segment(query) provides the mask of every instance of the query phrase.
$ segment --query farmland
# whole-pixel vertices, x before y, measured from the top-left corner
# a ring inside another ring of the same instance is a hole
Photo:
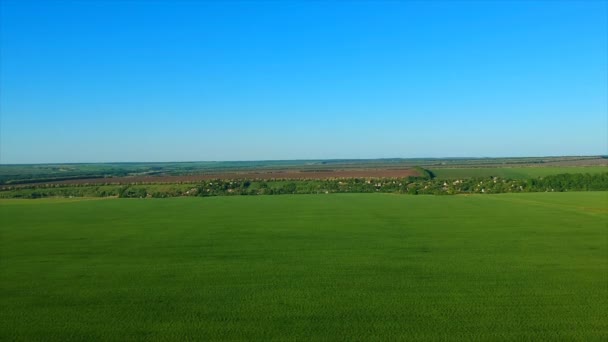
[[[499,193],[591,191],[608,191],[608,172],[601,173],[564,173],[539,177],[530,177],[522,179],[501,178],[496,176],[476,177],[463,177],[459,179],[451,179],[437,178],[431,171],[418,167],[411,170],[416,172],[416,176],[390,178],[348,177],[321,179],[218,179],[170,183],[160,182],[147,182],[122,184],[111,181],[104,183],[47,184],[43,183],[8,185],[0,187],[0,198],[31,199],[58,197],[68,198],[75,197],[165,198],[172,197],[200,197],[246,195],[322,194],[337,193],[384,193],[418,195],[494,194]]]
[[[591,166],[587,167],[565,166],[560,167],[548,166],[543,167],[485,167],[481,168],[465,167],[450,168],[444,167],[431,168],[431,170],[436,177],[440,179],[451,179],[477,177],[500,177],[514,179],[522,179],[540,177],[552,175],[572,173],[589,173],[591,174],[608,172],[608,167],[604,166]]]
[[[435,159],[431,158],[334,160],[309,160],[217,162],[117,163],[0,165],[0,185],[37,184],[94,184],[167,183],[190,182],[213,179],[319,179],[342,178],[389,178],[413,176],[417,174],[415,167],[430,169],[443,177],[450,178],[489,176],[517,177],[541,176],[559,173],[583,173],[606,172],[608,165],[608,158],[601,156],[581,156],[577,157],[485,158],[453,158]]]
[[[60,341],[79,340],[398,340],[565,340],[598,341],[608,338],[608,192],[571,192],[456,196],[402,196],[390,194],[343,194],[150,199],[53,199],[0,201],[0,292],[0,339]]]
[[[399,159],[325,160],[225,162],[138,163],[58,164],[0,165],[0,198],[89,197],[163,197],[237,195],[355,193],[375,192],[421,194],[442,194],[559,191],[608,190],[608,158],[600,156],[583,157],[505,158]]]

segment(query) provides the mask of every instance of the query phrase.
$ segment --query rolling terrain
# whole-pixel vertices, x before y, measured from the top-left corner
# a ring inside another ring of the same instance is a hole
[[[595,173],[608,171],[608,159],[602,156],[560,157],[496,158],[423,158],[401,159],[313,160],[256,161],[137,163],[48,164],[10,165],[0,165],[0,186],[13,186],[21,184],[105,184],[160,183],[194,182],[212,179],[301,179],[372,178],[390,178],[414,176],[418,175],[417,167],[429,169],[446,178],[489,176],[498,176],[522,178],[563,173]]]

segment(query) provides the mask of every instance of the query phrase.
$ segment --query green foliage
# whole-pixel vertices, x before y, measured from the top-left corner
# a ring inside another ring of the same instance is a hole
[[[433,172],[431,170],[425,169],[419,166],[416,166],[412,168],[415,170],[419,173],[421,178],[430,180],[431,179],[435,178],[435,176]]]
[[[119,193],[119,197],[124,198],[143,198],[147,197],[148,194],[145,188],[126,186],[124,187],[123,187]]]
[[[608,167],[604,166],[584,167],[549,167],[545,166],[527,167],[460,167],[456,168],[440,167],[432,167],[431,171],[435,174],[437,178],[444,179],[478,178],[489,177],[498,177],[512,179],[522,179],[543,177],[551,175],[562,174],[573,174],[586,173],[595,174],[608,172]]]
[[[606,223],[608,219],[605,192],[486,195],[482,196],[400,196],[377,194],[351,194],[320,196],[231,196],[207,198],[77,200],[73,199],[0,200],[0,341],[98,341],[102,340],[151,341],[197,340],[202,341],[396,341],[538,341],[543,340],[606,341],[608,329],[608,308]]]
[[[431,176],[399,178],[363,178],[316,180],[295,180],[291,181],[279,180],[270,181],[248,180],[232,180],[218,179],[194,183],[172,184],[143,184],[127,185],[119,187],[114,185],[88,186],[64,186],[32,185],[7,189],[0,191],[0,198],[84,197],[103,197],[116,196],[124,198],[139,198],[152,197],[157,198],[191,196],[207,197],[212,196],[305,194],[348,193],[369,193],[378,192],[385,193],[445,195],[479,193],[540,192],[587,191],[599,191],[608,190],[608,173],[597,173],[595,174],[563,174],[523,180],[494,177],[481,177],[446,180],[439,178],[428,178]]]
[[[28,198],[32,199],[50,197],[113,197],[118,196],[122,187],[114,185],[94,186],[65,186],[53,185],[41,186],[31,186],[5,189],[0,191],[0,198]]]
[[[496,176],[514,178],[536,177],[559,173],[591,173],[599,167],[555,167],[561,163],[565,165],[604,165],[604,169],[598,172],[606,172],[606,158],[598,156],[579,157],[509,158],[425,158],[403,159],[398,158],[343,160],[300,160],[266,161],[216,162],[149,163],[119,163],[63,164],[0,165],[0,185],[11,185],[29,183],[40,183],[92,178],[108,178],[109,183],[113,177],[167,175],[185,175],[242,171],[286,170],[311,171],[325,171],[337,169],[374,169],[420,167],[423,175],[425,167],[430,173],[437,172],[439,177],[475,177]],[[545,167],[548,163],[552,167]]]

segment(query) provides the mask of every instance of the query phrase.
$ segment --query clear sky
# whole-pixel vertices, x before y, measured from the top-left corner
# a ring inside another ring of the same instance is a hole
[[[608,154],[608,1],[480,2],[277,2],[119,1],[40,2],[2,0],[0,23],[0,163],[231,160],[403,157],[585,155]]]

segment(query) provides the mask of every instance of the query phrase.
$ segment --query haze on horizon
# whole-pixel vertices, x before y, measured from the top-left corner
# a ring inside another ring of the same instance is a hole
[[[9,1],[0,2],[0,164],[12,163],[330,159],[440,157],[500,157],[608,154],[608,2],[386,2],[382,3],[232,2],[99,2]]]

